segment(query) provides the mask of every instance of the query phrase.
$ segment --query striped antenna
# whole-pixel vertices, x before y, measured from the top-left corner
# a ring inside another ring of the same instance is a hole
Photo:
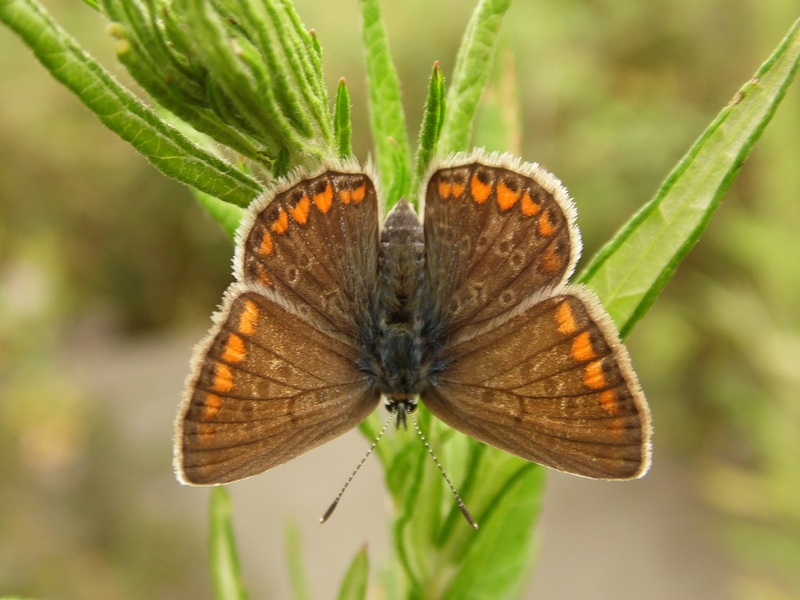
[[[457,501],[458,505],[467,521],[474,529],[478,530],[478,525],[473,518],[441,465],[420,428],[415,418],[411,412],[408,412],[408,415],[412,421],[416,430],[441,473],[455,497]]]
[[[349,485],[362,466],[373,451],[384,434],[385,433],[394,414],[392,412],[370,448],[350,476],[335,499],[320,519],[321,524],[325,523],[330,518],[337,506],[342,496]]]

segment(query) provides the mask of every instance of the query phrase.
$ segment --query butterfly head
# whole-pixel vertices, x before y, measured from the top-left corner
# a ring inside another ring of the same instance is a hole
[[[395,416],[397,430],[402,426],[404,430],[407,430],[407,417],[417,409],[417,396],[408,397],[390,396],[385,398],[385,406],[390,413]]]

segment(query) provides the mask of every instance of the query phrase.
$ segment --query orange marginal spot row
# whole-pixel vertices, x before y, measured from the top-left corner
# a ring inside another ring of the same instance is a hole
[[[246,299],[244,308],[240,314],[239,321],[238,331],[243,334],[249,336],[254,334],[259,313],[259,309],[255,302]]]
[[[220,410],[222,402],[221,398],[215,394],[207,393],[204,403],[203,418],[209,420],[213,418]]]
[[[282,206],[277,217],[270,227],[273,232],[280,235],[286,232],[289,226],[289,213],[292,219],[303,226],[308,220],[312,199],[304,195],[288,213]],[[329,211],[333,200],[333,189],[329,182],[324,191],[313,196],[313,203],[324,215]],[[358,204],[366,195],[366,182],[352,190],[344,189],[337,194],[343,204],[353,203]],[[272,248],[270,239],[268,247],[271,253]],[[263,256],[270,253],[261,251]],[[262,241],[262,250],[264,249],[264,241]]]
[[[592,346],[589,331],[585,331],[574,338],[572,345],[571,354],[574,359],[581,362],[584,362],[596,357],[596,354]]]
[[[568,301],[563,301],[558,307],[556,311],[555,317],[558,327],[559,332],[565,335],[570,335],[576,331],[577,331],[577,325],[575,319]]]
[[[258,280],[263,286],[268,287],[272,285],[272,282],[262,264],[257,265],[257,270]]]
[[[225,393],[230,391],[234,387],[232,371],[225,363],[218,362],[215,367],[214,378],[212,385],[212,389],[217,392]]]
[[[555,248],[555,244],[550,244],[541,259],[541,265],[544,271],[550,273],[554,273],[559,270],[562,264],[562,261]]]
[[[272,237],[268,231],[265,231],[262,240],[259,251],[262,256],[269,256],[273,252],[274,246],[273,242]]]
[[[613,390],[609,389],[610,390],[606,390],[599,394],[599,401],[601,406],[607,413],[612,415],[618,413],[619,409],[615,394]]]
[[[199,444],[204,445],[210,444],[213,439],[215,431],[215,427],[213,423],[202,422],[198,424],[198,429]]]
[[[328,212],[332,204],[333,194],[331,183],[328,183],[324,191],[314,196],[313,199],[314,203],[318,210],[324,214]]]
[[[451,197],[458,198],[463,195],[465,187],[462,183],[450,183],[443,180],[440,180],[438,184],[438,190],[439,194],[443,199],[447,199]]]
[[[533,216],[540,212],[541,206],[531,199],[530,193],[526,190],[522,193],[512,190],[502,180],[497,186],[496,193],[498,206],[502,212],[511,209],[522,197],[521,206],[523,216]],[[474,200],[479,204],[484,203],[490,196],[492,192],[492,185],[482,182],[476,173],[470,181],[470,189]],[[445,199],[452,197],[460,197],[464,190],[464,185],[456,183],[451,183],[441,180],[438,184],[438,191],[440,196]],[[548,215],[540,217],[539,228],[541,235],[550,236],[554,230]]]
[[[540,210],[541,206],[533,201],[530,196],[527,190],[523,194],[521,205],[522,214],[527,217],[536,215]]]
[[[608,384],[604,374],[602,360],[597,360],[588,364],[585,369],[584,380],[584,384],[589,388],[597,390],[606,387]]]
[[[283,234],[288,228],[288,216],[285,210],[282,207],[277,218],[273,223],[271,227],[272,231],[278,234]]]
[[[547,210],[546,210],[541,213],[539,218],[538,227],[539,233],[543,236],[547,237],[553,234],[555,230],[550,218],[549,214]]]
[[[294,208],[290,209],[290,213],[293,219],[300,224],[303,225],[307,222],[310,208],[311,201],[307,196],[303,196],[303,198],[296,204]]]
[[[489,197],[492,191],[492,186],[481,181],[477,174],[474,174],[471,180],[471,193],[475,201],[480,204],[486,201]]]
[[[226,362],[231,363],[240,363],[244,358],[246,353],[244,343],[241,337],[235,334],[230,333],[221,358]]]
[[[497,187],[497,197],[498,205],[501,211],[505,211],[513,207],[516,203],[520,196],[520,193],[512,190],[506,186],[504,182],[501,181]]]
[[[357,205],[364,197],[366,192],[366,184],[362,182],[362,185],[352,190],[343,189],[338,194],[343,204],[348,205],[351,201]]]

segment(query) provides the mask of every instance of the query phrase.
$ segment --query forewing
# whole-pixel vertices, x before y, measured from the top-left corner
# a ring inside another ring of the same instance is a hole
[[[615,328],[594,295],[582,288],[566,287],[559,294],[541,301],[531,298],[500,322],[491,323],[481,332],[452,341],[445,354],[449,364],[422,396],[423,402],[443,422],[477,439],[533,462],[578,475],[608,479],[626,479],[640,477],[648,469],[650,460],[650,415],[645,399]]]
[[[221,484],[251,476],[284,463],[346,432],[361,422],[376,407],[378,396],[355,366],[359,351],[346,339],[324,333],[293,312],[281,299],[268,291],[269,297],[234,284],[226,295],[226,299],[206,342],[200,344],[193,360],[193,369],[176,426],[175,452],[177,473],[182,481],[192,484]]]
[[[271,289],[297,307],[298,314],[323,329],[334,330],[356,339],[360,321],[369,309],[370,294],[374,288],[377,274],[378,228],[378,208],[376,190],[370,178],[362,172],[348,172],[346,164],[311,176],[292,180],[287,184],[266,193],[251,209],[251,215],[243,224],[239,234],[235,267],[237,279],[251,286],[261,286]]]
[[[572,272],[580,252],[580,239],[575,222],[575,211],[567,192],[554,176],[534,164],[522,164],[509,158],[479,154],[471,156],[458,155],[448,165],[435,171],[428,180],[425,196],[424,223],[427,267],[433,313],[448,333],[466,324],[479,325],[513,308],[535,291],[563,283]]]

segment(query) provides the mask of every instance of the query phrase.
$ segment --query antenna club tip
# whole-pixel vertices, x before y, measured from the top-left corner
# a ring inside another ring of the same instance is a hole
[[[324,524],[331,516],[338,505],[340,498],[336,498],[321,518],[320,520],[320,524]]]

